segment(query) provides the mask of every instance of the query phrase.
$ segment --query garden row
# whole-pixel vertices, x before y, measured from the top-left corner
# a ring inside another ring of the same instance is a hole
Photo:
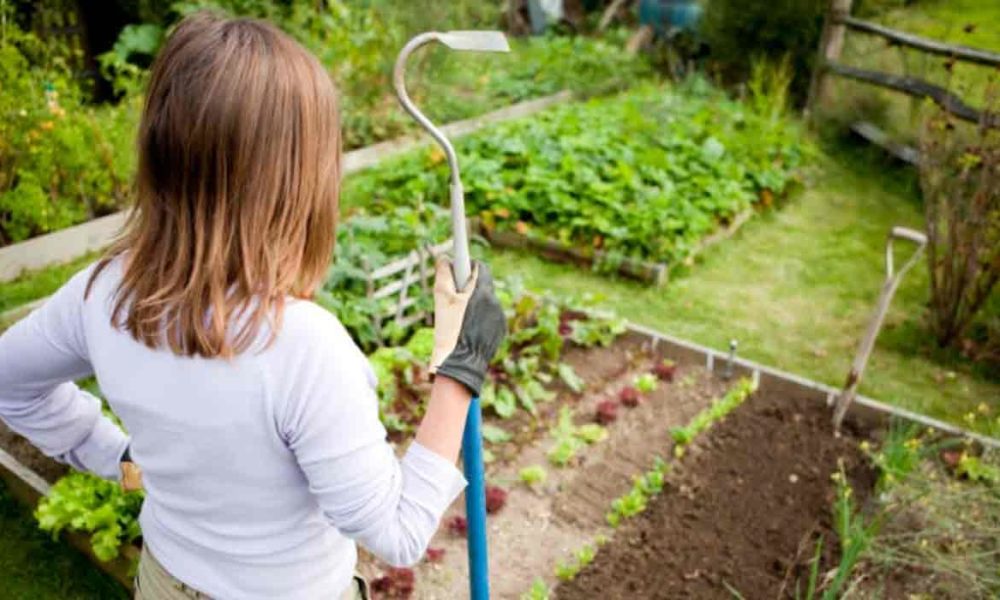
[[[135,24],[125,28],[114,50],[101,57],[102,73],[113,81],[121,98],[112,104],[95,105],[77,73],[82,59],[53,39],[41,39],[27,28],[21,29],[10,2],[0,8],[5,25],[0,50],[0,246],[56,230],[120,210],[130,203],[131,181],[135,166],[134,140],[142,101],[141,92],[147,73],[139,64],[147,64],[162,42],[164,29],[180,16],[198,8],[216,8],[234,14],[268,18],[297,38],[319,57],[341,89],[345,147],[354,148],[397,137],[415,128],[392,97],[390,78],[392,62],[414,27],[441,27],[428,16],[411,23],[411,10],[387,11],[375,6],[350,7],[339,1],[318,3],[299,0],[283,3],[225,0],[176,2],[153,23]],[[618,38],[548,37],[512,41],[513,56],[462,56],[432,50],[415,63],[409,81],[411,95],[438,122],[471,117],[525,99],[547,95],[565,89],[588,95],[618,90],[652,73],[645,59],[621,53]],[[469,17],[492,26],[494,14]]]

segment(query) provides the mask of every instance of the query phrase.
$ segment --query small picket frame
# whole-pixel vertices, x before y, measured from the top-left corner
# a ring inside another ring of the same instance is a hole
[[[431,311],[421,308],[419,296],[414,295],[414,287],[425,297],[429,297],[432,289],[436,260],[450,252],[453,246],[453,240],[449,239],[436,245],[425,245],[414,250],[405,256],[368,272],[365,281],[367,298],[378,301],[387,298],[395,297],[395,302],[380,314],[376,315],[375,324],[376,335],[381,346],[385,341],[383,333],[385,325],[392,322],[405,329],[421,321],[430,325],[432,316]]]

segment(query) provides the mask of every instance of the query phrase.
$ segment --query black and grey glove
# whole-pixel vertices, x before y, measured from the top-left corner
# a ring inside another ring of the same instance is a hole
[[[474,394],[478,395],[482,387],[488,367],[506,333],[506,320],[501,306],[494,292],[493,279],[489,269],[484,263],[474,262],[471,280],[462,293],[456,290],[452,268],[448,261],[440,260],[437,264],[434,292],[435,306],[434,348],[431,359],[430,372],[447,376],[464,384]]]

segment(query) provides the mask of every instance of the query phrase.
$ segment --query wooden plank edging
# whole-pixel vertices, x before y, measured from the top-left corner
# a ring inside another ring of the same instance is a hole
[[[663,263],[657,263],[624,257],[616,258],[601,250],[585,251],[554,240],[521,234],[513,231],[486,228],[479,219],[470,219],[470,230],[482,236],[491,244],[502,248],[519,249],[527,249],[553,261],[574,263],[592,267],[598,264],[607,264],[609,269],[624,277],[657,286],[665,283],[669,272],[668,266]]]
[[[98,250],[109,244],[119,232],[127,220],[126,210],[77,225],[0,248],[0,283],[14,279],[24,271],[39,269],[53,264],[64,263],[90,252]]]
[[[128,209],[116,213],[0,248],[0,283],[14,279],[24,271],[40,269],[50,265],[68,262],[89,252],[99,250],[110,244],[119,233],[127,218]],[[557,104],[570,101],[573,97],[573,92],[565,90],[554,94],[521,102],[475,117],[446,124],[440,128],[451,138],[463,136],[497,123],[529,116]],[[342,176],[368,168],[385,159],[431,143],[430,139],[422,135],[409,135],[397,139],[379,143],[345,153],[342,158]]]

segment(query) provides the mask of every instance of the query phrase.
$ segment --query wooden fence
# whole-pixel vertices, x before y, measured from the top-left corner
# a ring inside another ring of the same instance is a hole
[[[916,77],[897,75],[855,67],[839,62],[847,30],[882,38],[892,45],[903,46],[958,61],[989,67],[1000,67],[1000,53],[932,40],[850,16],[853,0],[831,0],[822,33],[818,59],[811,83],[806,108],[807,115],[813,114],[828,98],[830,76],[839,76],[920,98],[930,99],[944,110],[959,119],[992,127],[1000,127],[1000,115],[985,113],[968,104],[958,95],[943,87]],[[869,123],[858,124],[853,128],[869,140],[882,144],[886,138]],[[899,157],[910,161],[912,155]]]

